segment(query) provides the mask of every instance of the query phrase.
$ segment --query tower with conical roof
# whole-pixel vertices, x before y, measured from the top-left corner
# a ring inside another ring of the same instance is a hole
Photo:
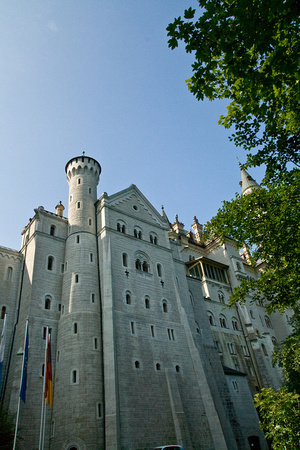
[[[72,158],[65,166],[69,186],[68,231],[66,242],[61,307],[61,315],[58,327],[53,418],[54,436],[52,440],[51,448],[82,448],[83,443],[88,448],[99,448],[103,442],[103,423],[102,416],[103,400],[102,389],[103,385],[102,374],[101,341],[100,302],[98,260],[96,232],[96,224],[95,203],[97,199],[97,187],[102,166],[94,159],[83,155],[79,157]]]
[[[242,168],[241,164],[239,162],[239,164],[241,171],[241,180],[239,184],[240,184],[241,188],[241,196],[249,194],[254,191],[252,190],[259,189],[260,187],[260,185],[250,176],[246,170]]]

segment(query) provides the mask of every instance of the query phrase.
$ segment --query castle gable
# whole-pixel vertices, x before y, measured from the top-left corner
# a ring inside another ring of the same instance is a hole
[[[107,197],[107,204],[111,207],[124,214],[132,217],[136,217],[137,220],[142,220],[157,226],[164,227],[166,226],[164,219],[146,198],[136,186],[132,184],[128,188],[117,193],[111,196]]]

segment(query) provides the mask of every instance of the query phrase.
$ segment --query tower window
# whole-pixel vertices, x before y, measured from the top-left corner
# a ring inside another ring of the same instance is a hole
[[[156,370],[159,371],[161,370],[161,366],[160,363],[156,363]]]
[[[135,323],[134,322],[130,322],[131,334],[134,335],[135,333]]]
[[[92,264],[93,260],[93,253],[90,253],[90,261]]]
[[[79,186],[81,184],[81,180],[82,179],[78,178],[77,183]]]
[[[91,303],[95,303],[95,295],[93,292],[91,295]]]
[[[175,367],[176,372],[179,373],[180,371],[180,367],[181,366],[177,365]]]
[[[97,350],[98,348],[98,338],[94,338],[94,349]]]
[[[145,298],[145,307],[146,309],[150,309],[150,302],[149,298]]]
[[[138,369],[140,368],[140,363],[137,359],[137,361],[135,361],[135,368]]]
[[[92,192],[92,191],[91,187],[89,187],[88,192],[90,195]]]
[[[53,269],[53,264],[54,260],[53,256],[49,256],[48,259],[47,269],[50,271],[54,270]]]
[[[126,295],[126,304],[129,305],[131,304],[131,296],[129,292],[127,292]]]
[[[154,325],[151,325],[150,327],[151,333],[151,335],[154,339],[155,335],[155,329]]]
[[[51,297],[49,296],[48,295],[45,299],[45,308],[46,310],[50,310],[51,308]]]
[[[77,203],[77,209],[80,209],[81,207],[81,203],[79,200]]]
[[[91,226],[92,226],[92,220],[90,217],[88,220],[88,225]]]
[[[71,383],[74,384],[78,384],[79,380],[78,371],[76,370],[72,370],[71,373]]]
[[[74,329],[73,327],[74,333],[75,334],[77,334],[78,330],[78,326],[76,322],[74,324]]]
[[[47,336],[47,327],[44,327],[43,330],[43,340],[46,340]],[[52,332],[52,329],[50,328],[48,328],[48,334],[52,335],[51,334]]]
[[[122,256],[122,263],[124,267],[127,267],[128,265],[128,255],[125,253],[123,253]]]
[[[51,236],[55,236],[55,228],[57,228],[53,225],[51,225],[50,230],[50,234]]]
[[[75,274],[75,283],[79,283],[79,275],[77,274]]]
[[[165,299],[162,303],[163,311],[165,313],[169,312],[168,311],[167,301]]]
[[[6,279],[7,281],[11,281],[12,279],[13,269],[12,267],[8,267],[7,270],[7,274]]]
[[[80,242],[80,235],[76,235],[76,243],[79,244]]]

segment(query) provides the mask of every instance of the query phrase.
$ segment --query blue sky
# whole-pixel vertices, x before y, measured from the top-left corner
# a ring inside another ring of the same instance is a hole
[[[173,51],[168,48],[166,27],[189,6],[198,7],[195,0],[7,0],[0,3],[0,131],[2,216],[0,223],[0,245],[20,249],[22,229],[34,214],[34,209],[41,205],[47,210],[55,212],[55,205],[61,200],[67,208],[68,190],[64,169],[66,161],[83,153],[100,161],[102,173],[98,189],[98,197],[105,191],[110,195],[135,183],[159,212],[163,204],[170,221],[176,213],[189,231],[195,214],[200,223],[204,223],[214,215],[224,200],[230,200],[239,189],[240,176],[237,160],[245,161],[244,151],[235,148],[228,138],[229,132],[217,124],[219,116],[227,111],[224,102],[198,102],[188,91],[185,81],[191,74],[192,55],[186,55],[183,45]],[[259,183],[263,176],[263,169],[257,169],[250,172]]]

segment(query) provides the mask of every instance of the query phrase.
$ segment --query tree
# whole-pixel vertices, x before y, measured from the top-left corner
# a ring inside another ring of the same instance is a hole
[[[274,449],[298,449],[300,438],[300,346],[299,276],[300,258],[299,232],[300,214],[299,204],[300,198],[300,46],[299,32],[300,18],[300,4],[298,0],[274,0],[270,2],[263,0],[199,0],[202,15],[195,20],[195,9],[189,8],[185,10],[183,19],[179,17],[167,27],[169,39],[169,47],[176,48],[179,41],[184,41],[187,53],[194,53],[193,74],[187,81],[188,87],[198,100],[228,99],[227,115],[220,117],[219,124],[235,130],[231,137],[235,144],[245,149],[247,153],[246,167],[266,165],[266,175],[261,188],[245,196],[236,195],[235,199],[223,203],[216,216],[206,225],[205,232],[207,238],[217,238],[221,244],[230,236],[236,243],[237,247],[247,246],[252,252],[250,260],[252,266],[261,270],[261,275],[258,279],[243,280],[231,297],[231,304],[245,301],[247,293],[251,291],[255,299],[264,297],[268,312],[278,310],[282,312],[289,307],[294,307],[293,332],[275,351],[274,359],[283,369],[287,385],[279,390],[265,389],[255,396],[255,404],[259,409],[263,428],[268,438],[272,439]]]
[[[5,450],[7,449],[8,450],[12,449],[13,445],[14,439],[15,426],[13,416],[9,415],[4,409],[0,409],[0,435],[1,449]]]
[[[196,11],[191,8],[184,11],[184,20],[180,17],[168,26],[169,46],[173,49],[178,46],[178,41],[183,41],[187,52],[195,54],[195,61],[192,66],[193,74],[187,81],[189,89],[198,100],[230,99],[227,116],[221,116],[219,122],[227,128],[234,127],[236,132],[231,136],[237,146],[242,146],[247,152],[247,160],[246,167],[266,164],[266,174],[268,178],[280,177],[289,170],[289,163],[300,167],[300,75],[299,66],[300,50],[299,29],[300,4],[298,0],[274,0],[270,3],[263,0],[199,0],[199,5],[202,9],[202,14],[198,19],[193,21]]]
[[[264,425],[265,434],[266,438],[272,440],[272,449],[277,450],[294,450],[299,447],[300,437],[300,397],[297,393],[289,392],[287,388],[284,387],[276,391],[272,389],[264,389],[259,393],[255,395],[254,400],[255,405],[259,410],[261,419]]]

